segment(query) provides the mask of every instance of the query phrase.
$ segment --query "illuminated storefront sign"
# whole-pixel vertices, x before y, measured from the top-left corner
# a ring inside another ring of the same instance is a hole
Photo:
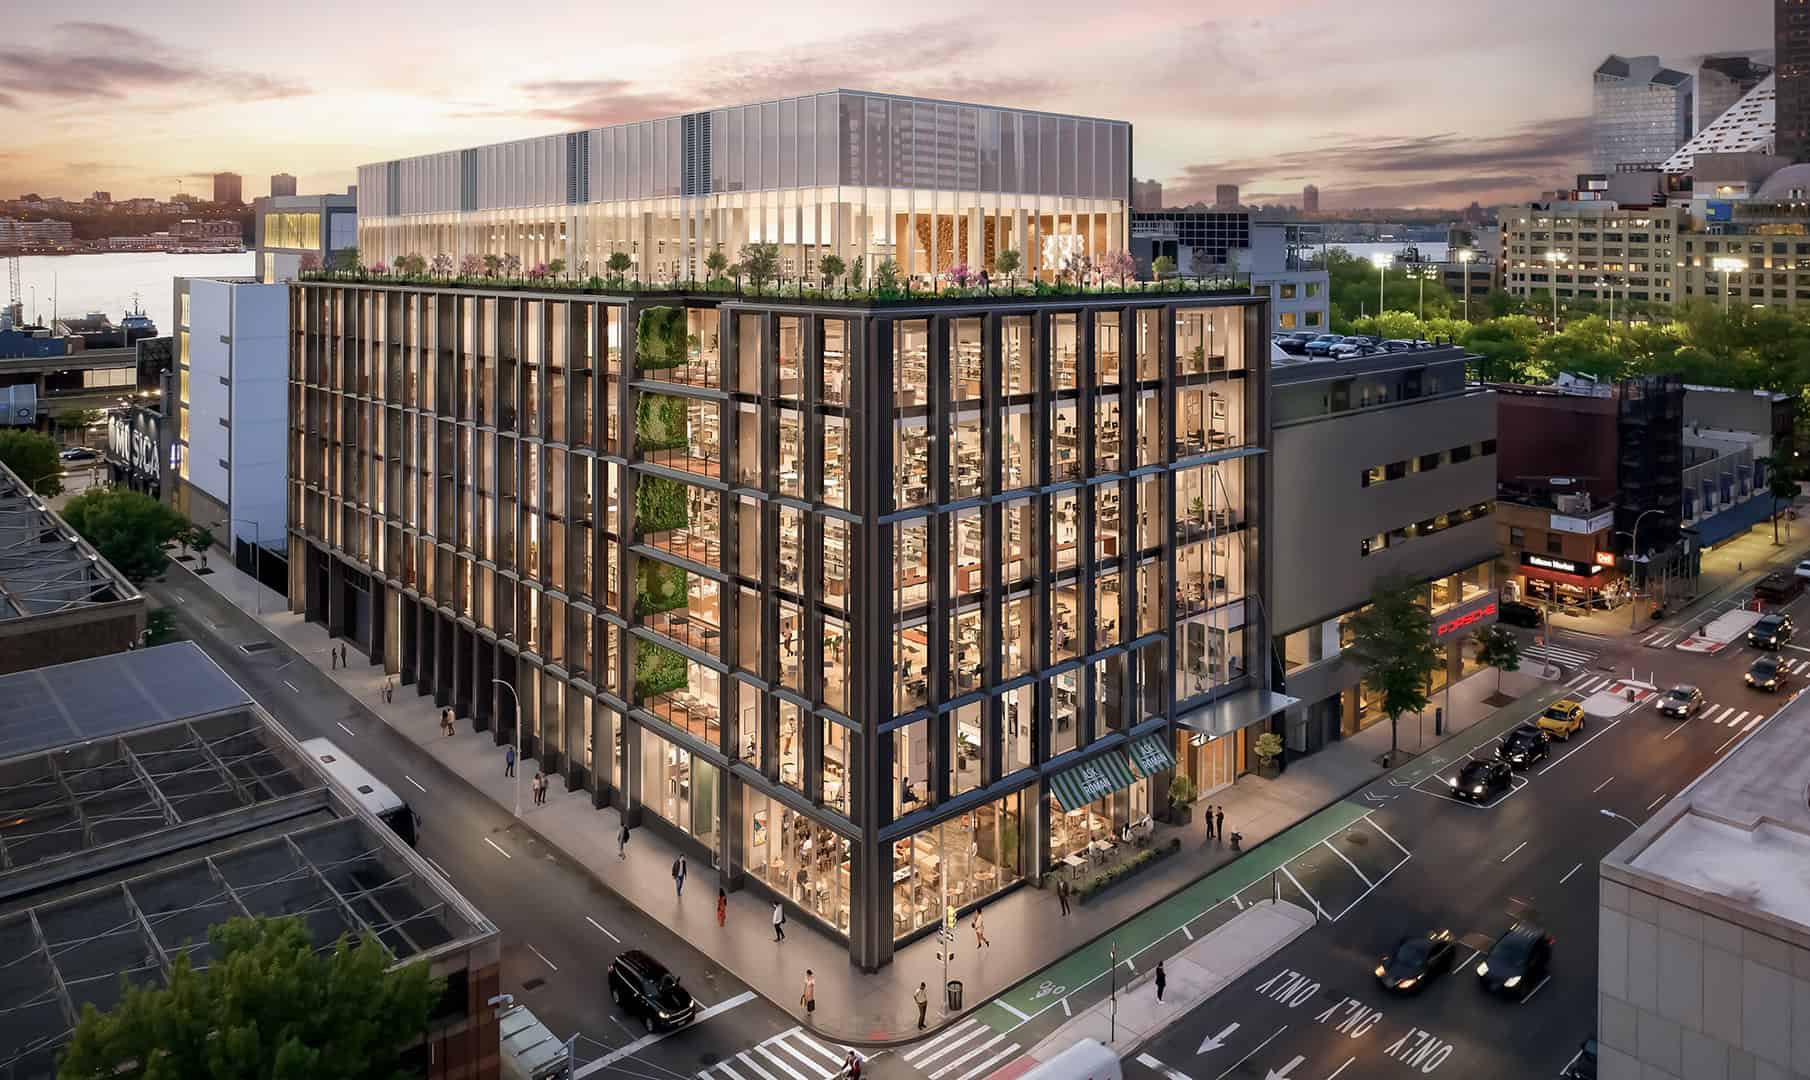
[[[1496,620],[1498,616],[1498,598],[1493,592],[1476,598],[1449,611],[1434,616],[1435,622],[1433,636],[1436,641],[1441,641],[1453,636],[1472,631]]]
[[[1610,552],[1599,552],[1595,552],[1595,561],[1597,565],[1606,568],[1613,568],[1616,563],[1616,556]]]
[[[1525,552],[1521,556],[1521,564],[1527,567],[1585,577],[1593,576],[1601,572],[1604,567],[1596,562],[1587,564],[1555,556]]]

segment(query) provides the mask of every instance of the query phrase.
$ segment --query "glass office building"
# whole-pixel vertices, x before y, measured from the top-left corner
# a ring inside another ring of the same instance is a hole
[[[959,264],[979,270],[1006,248],[1021,252],[1028,276],[1048,279],[1071,254],[1100,255],[1125,248],[1132,127],[1123,122],[841,90],[373,164],[358,169],[359,250],[365,263],[392,263],[402,255],[516,255],[526,267],[561,259],[571,275],[603,274],[608,256],[621,251],[633,261],[629,276],[645,281],[702,280],[704,257],[719,248],[732,263],[745,242],[775,242],[786,277],[813,276],[820,256],[833,253],[872,272],[882,259],[893,259],[904,274],[928,280]]]

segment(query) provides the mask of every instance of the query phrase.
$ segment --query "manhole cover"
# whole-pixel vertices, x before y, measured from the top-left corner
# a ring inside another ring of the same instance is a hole
[[[545,979],[537,976],[524,981],[523,986],[524,991],[531,991],[539,988],[545,985]]]
[[[274,648],[273,644],[269,642],[259,641],[260,642],[242,643],[238,647],[241,651],[247,654],[256,654],[265,652]]]
[[[1369,842],[1369,838],[1367,834],[1356,832],[1351,832],[1346,835],[1344,839],[1348,842],[1357,845],[1364,845]]]

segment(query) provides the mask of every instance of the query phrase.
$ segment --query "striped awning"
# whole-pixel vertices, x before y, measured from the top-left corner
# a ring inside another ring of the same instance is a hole
[[[1161,735],[1148,735],[1133,742],[1128,749],[1129,758],[1139,774],[1146,778],[1154,777],[1157,773],[1175,767],[1176,760],[1165,737]]]
[[[1077,810],[1106,796],[1131,786],[1137,779],[1122,752],[1113,750],[1056,774],[1049,779],[1049,788],[1065,810]]]

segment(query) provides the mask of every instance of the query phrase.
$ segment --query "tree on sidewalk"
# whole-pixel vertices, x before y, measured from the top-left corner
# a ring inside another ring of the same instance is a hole
[[[1503,672],[1518,671],[1520,664],[1520,640],[1507,626],[1495,624],[1476,633],[1473,638],[1476,648],[1476,658],[1479,663],[1497,668],[1496,693],[1501,694],[1501,676]]]
[[[1394,578],[1377,583],[1370,604],[1347,622],[1354,641],[1343,650],[1364,671],[1364,682],[1381,696],[1381,706],[1391,725],[1390,765],[1396,762],[1399,754],[1398,721],[1402,713],[1423,711],[1429,701],[1427,691],[1429,672],[1442,657],[1440,647],[1433,641],[1430,613],[1418,600],[1425,591],[1425,584]]]
[[[134,584],[140,584],[159,573],[167,562],[164,545],[184,534],[190,524],[184,516],[146,494],[119,487],[89,489],[69,502],[62,513],[63,518],[105,558]]]
[[[1769,492],[1773,502],[1772,519],[1774,534],[1773,545],[1780,545],[1778,524],[1781,501],[1788,506],[1800,493],[1799,485],[1793,467],[1793,462],[1787,451],[1782,449],[1767,462],[1770,473]]]
[[[0,430],[0,461],[13,471],[31,490],[42,496],[53,497],[61,494],[59,449],[56,442],[48,436],[30,430]]]
[[[284,1080],[330,1077],[358,1080],[399,1080],[413,1074],[400,1062],[400,1052],[425,1031],[430,1013],[444,985],[419,961],[391,971],[392,955],[373,935],[354,942],[343,936],[331,950],[317,952],[303,923],[295,916],[269,919],[235,918],[208,931],[212,957],[204,970],[193,969],[188,950],[174,956],[167,987],[143,988],[126,979],[120,1004],[106,1014],[87,1004],[59,1067],[58,1080],[90,1080],[128,1075],[149,1080],[211,1080],[253,1076]]]

